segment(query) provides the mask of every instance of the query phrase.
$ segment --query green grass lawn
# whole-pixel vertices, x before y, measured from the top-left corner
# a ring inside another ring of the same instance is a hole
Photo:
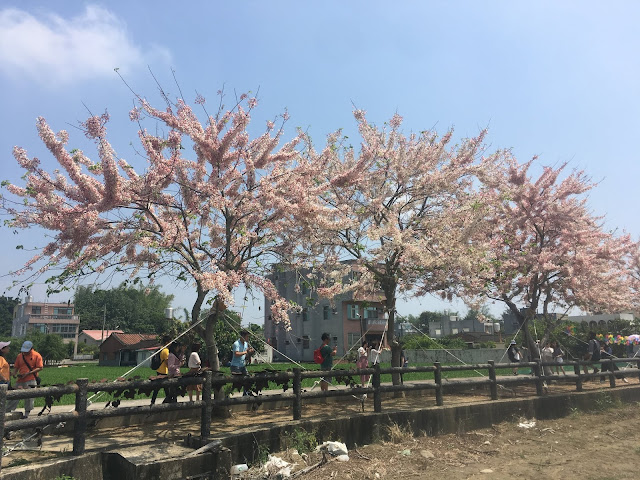
[[[41,372],[42,386],[68,383],[80,378],[88,378],[90,383],[106,381],[111,382],[127,374],[126,379],[133,379],[137,377],[141,379],[146,379],[154,374],[154,371],[144,364],[129,374],[131,367],[119,367],[99,366],[95,364],[80,364],[71,366],[55,367],[47,367]],[[296,365],[289,363],[276,363],[272,364],[253,364],[248,366],[249,373],[254,373],[267,370],[284,371],[293,369]],[[443,372],[443,378],[455,378],[488,376],[487,371],[480,370],[479,373],[472,371],[461,371]],[[404,381],[411,381],[429,379],[433,379],[433,373],[429,372],[404,373]],[[75,395],[65,395],[55,404],[71,405],[75,404]],[[304,370],[320,370],[320,365],[313,363],[306,363],[301,365]],[[339,364],[335,370],[343,370],[356,369],[355,364]],[[303,379],[302,387],[308,389],[312,387],[316,379]],[[111,399],[110,394],[101,394],[92,401],[107,401]],[[384,383],[391,382],[391,374],[383,374],[380,379]],[[511,375],[512,373],[510,369],[497,370],[497,375]],[[44,406],[44,399],[35,399],[35,408]],[[269,389],[279,389],[283,387],[274,383],[270,383]],[[222,367],[221,371],[229,376],[231,370],[227,367]],[[353,380],[356,384],[360,383],[360,375],[354,375]],[[390,363],[382,363],[380,367],[385,368],[391,367]],[[165,392],[161,389],[158,397],[163,397]],[[147,398],[145,394],[134,397],[137,398]],[[188,368],[182,368],[183,373],[187,372]],[[521,373],[525,372],[529,369],[521,369]],[[21,404],[18,408],[22,408]]]

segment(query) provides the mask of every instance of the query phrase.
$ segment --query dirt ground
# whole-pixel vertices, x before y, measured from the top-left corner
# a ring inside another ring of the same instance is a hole
[[[576,412],[562,419],[541,421],[533,419],[522,419],[495,425],[491,428],[460,434],[435,437],[422,436],[414,438],[400,426],[389,427],[389,440],[382,443],[363,446],[349,451],[349,461],[339,462],[335,457],[305,473],[300,472],[322,460],[321,453],[311,453],[304,459],[291,451],[279,452],[276,456],[298,464],[292,471],[291,478],[301,478],[305,480],[325,480],[332,478],[343,480],[427,478],[448,479],[509,479],[560,478],[588,480],[627,479],[638,478],[636,463],[640,460],[640,434],[637,428],[637,419],[640,414],[640,404],[624,405],[612,405],[605,400],[597,406],[600,410],[592,413]],[[255,467],[235,478],[244,479],[278,478],[266,474]]]

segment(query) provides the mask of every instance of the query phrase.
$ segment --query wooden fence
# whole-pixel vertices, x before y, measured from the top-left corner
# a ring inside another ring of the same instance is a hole
[[[73,455],[81,455],[85,450],[88,421],[108,417],[155,413],[176,410],[201,409],[200,434],[203,440],[210,437],[211,419],[213,408],[241,404],[260,404],[270,402],[285,401],[292,404],[293,420],[301,419],[305,399],[329,397],[357,396],[361,398],[364,406],[364,394],[372,394],[374,411],[381,413],[383,394],[390,392],[407,392],[425,390],[435,390],[435,405],[444,406],[444,395],[449,387],[457,385],[488,387],[490,399],[498,399],[498,385],[536,384],[536,395],[543,395],[545,382],[549,381],[575,383],[576,391],[582,391],[584,380],[592,378],[608,378],[610,387],[616,387],[617,376],[630,375],[629,371],[612,371],[584,374],[580,367],[595,365],[585,361],[562,363],[566,367],[573,367],[575,373],[565,376],[543,374],[543,367],[554,367],[556,363],[529,362],[514,364],[510,363],[498,364],[490,360],[487,364],[444,366],[437,362],[432,366],[399,367],[383,368],[378,365],[372,368],[357,370],[306,371],[296,367],[292,372],[260,373],[249,376],[213,376],[212,371],[200,376],[187,376],[171,379],[121,381],[110,383],[89,383],[88,379],[78,379],[75,384],[8,391],[7,385],[0,385],[0,450],[6,432],[45,427],[63,422],[74,421]],[[148,406],[121,407],[98,410],[87,410],[89,393],[134,391],[139,389],[156,390],[163,388],[178,388],[195,384],[203,384],[201,401],[171,403]],[[45,415],[25,419],[4,421],[8,401],[16,399],[58,397],[64,394],[76,394],[75,407],[72,411]],[[216,399],[211,396],[214,390],[222,391],[225,385],[250,387],[259,383],[266,386],[268,382],[285,383],[292,381],[293,394],[284,393]],[[302,380],[351,376],[370,374],[372,379],[370,387],[335,389],[327,391],[303,391]],[[402,385],[381,384],[381,374],[406,374],[413,372],[433,372],[434,381],[419,381]],[[453,378],[443,382],[442,373],[454,371],[487,371],[486,378]],[[497,378],[496,371],[500,369],[510,369],[516,367],[532,368],[533,374]],[[638,368],[630,374],[640,377],[640,358],[596,361],[605,368],[614,363],[635,363]]]

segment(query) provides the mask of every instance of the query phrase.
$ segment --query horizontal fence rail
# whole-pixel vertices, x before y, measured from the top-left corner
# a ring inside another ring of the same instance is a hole
[[[616,380],[624,375],[637,375],[640,380],[640,358],[625,358],[598,361],[570,361],[560,364],[553,362],[488,363],[471,365],[441,365],[438,361],[431,366],[393,367],[381,368],[379,364],[371,368],[344,370],[318,371],[305,371],[296,367],[291,372],[259,373],[248,376],[214,374],[208,371],[201,375],[149,380],[118,381],[110,383],[89,383],[88,379],[78,379],[75,384],[13,390],[8,391],[8,385],[0,385],[0,450],[6,432],[44,427],[71,421],[75,422],[74,429],[73,455],[84,454],[88,421],[101,418],[182,410],[200,409],[201,422],[200,435],[204,440],[210,436],[212,408],[236,405],[257,404],[282,401],[291,403],[294,421],[301,419],[304,400],[309,399],[351,396],[361,401],[363,410],[366,397],[372,393],[374,412],[382,412],[382,397],[384,393],[435,390],[435,402],[438,407],[444,405],[444,392],[453,387],[488,387],[492,401],[498,399],[498,386],[535,384],[537,395],[543,395],[547,381],[575,383],[577,391],[582,391],[583,381],[594,378],[608,378],[610,387],[616,387]],[[161,389],[181,389],[190,385],[202,385],[202,401],[183,402],[131,407],[123,406],[99,410],[87,410],[89,403],[89,393],[107,392],[127,396],[127,392],[149,393]],[[32,418],[4,421],[8,401],[31,398],[43,398],[51,400],[65,394],[76,394],[75,407],[68,412],[43,415]],[[362,375],[371,375],[371,386],[323,391],[307,391],[302,388],[302,379],[317,379],[329,381],[337,377],[356,377]],[[265,388],[270,382],[289,386],[292,382],[291,391],[277,394],[228,397],[220,393],[230,386],[234,389],[250,388],[259,385]],[[396,385],[382,385],[380,379],[382,374],[403,374],[433,372],[434,381]],[[497,378],[496,370],[516,368],[531,368],[532,374]],[[544,375],[545,369],[559,365],[573,368],[573,375]],[[476,372],[486,377],[443,378],[443,373],[462,371]],[[614,371],[613,364],[636,364],[637,371]],[[583,373],[586,368],[601,365],[603,371],[596,373]],[[214,391],[218,392],[215,399],[212,395]]]

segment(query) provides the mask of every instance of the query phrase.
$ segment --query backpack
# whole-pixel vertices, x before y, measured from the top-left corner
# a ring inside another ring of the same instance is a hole
[[[321,353],[322,346],[317,349],[315,350],[314,351],[313,359],[316,364],[322,364],[324,360],[324,358]]]
[[[160,357],[160,354],[161,350],[153,355],[152,356],[150,362],[150,366],[152,370],[159,370],[157,369],[161,367],[162,361]]]

